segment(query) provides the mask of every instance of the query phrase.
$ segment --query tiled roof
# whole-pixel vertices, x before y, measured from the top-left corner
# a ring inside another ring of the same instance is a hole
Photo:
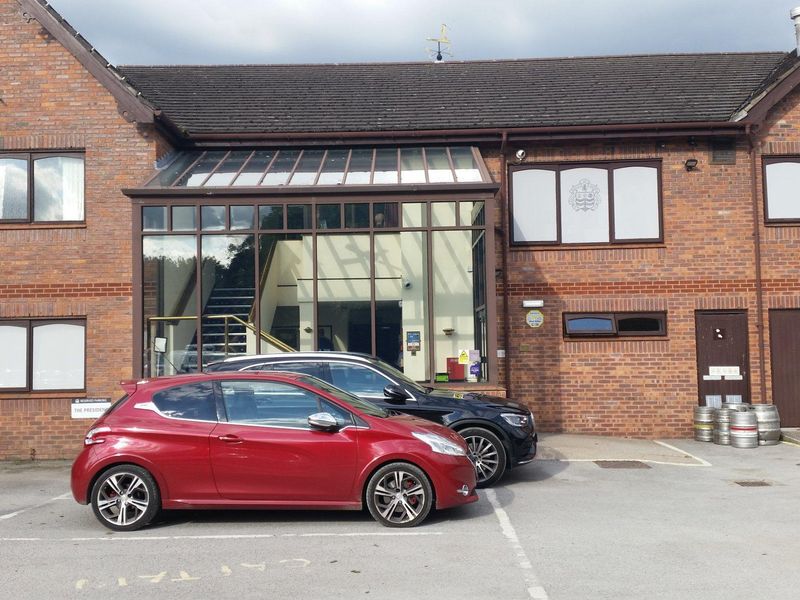
[[[126,66],[118,68],[132,85],[187,134],[272,134],[465,129],[671,123],[729,120],[751,95],[768,81],[789,55],[781,52],[684,54],[430,63],[185,66]]]

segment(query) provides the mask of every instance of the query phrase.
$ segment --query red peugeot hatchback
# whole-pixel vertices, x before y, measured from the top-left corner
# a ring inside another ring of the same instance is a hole
[[[365,502],[374,519],[389,527],[408,527],[420,524],[433,507],[446,508],[476,501],[476,475],[463,438],[443,426],[386,410],[305,374],[244,372],[185,375],[122,384],[127,394],[96,422],[85,437],[83,450],[72,466],[71,490],[78,503],[91,505],[100,523],[116,531],[132,531],[147,525],[161,509],[232,508],[297,508],[360,509]]]

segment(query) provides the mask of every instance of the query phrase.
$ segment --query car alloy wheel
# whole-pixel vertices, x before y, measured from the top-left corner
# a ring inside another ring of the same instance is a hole
[[[147,525],[155,516],[160,508],[160,497],[158,489],[152,477],[145,469],[132,465],[120,465],[105,472],[99,477],[92,488],[91,497],[92,508],[99,521],[108,528],[117,531],[133,531]]]
[[[476,470],[477,482],[477,487],[482,488],[491,486],[501,478],[506,469],[506,452],[500,439],[493,432],[477,427],[471,427],[458,431],[467,443]]]
[[[406,463],[391,463],[380,468],[370,479],[366,491],[366,500],[370,514],[385,527],[412,527],[421,523],[427,516],[433,506],[433,493],[431,485],[425,473],[416,466]]]

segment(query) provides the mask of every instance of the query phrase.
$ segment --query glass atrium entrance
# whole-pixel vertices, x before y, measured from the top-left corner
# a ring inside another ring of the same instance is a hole
[[[284,151],[274,151],[269,168],[260,163],[259,187],[254,188],[255,176],[239,189],[234,185],[261,151],[241,151],[224,183],[208,186],[235,152],[198,155],[191,166],[184,154],[176,158],[184,172],[172,165],[174,186],[162,170],[153,180],[159,185],[129,192],[136,208],[141,256],[140,345],[142,373],[151,376],[195,371],[216,360],[243,354],[320,350],[336,350],[374,354],[417,380],[484,381],[490,377],[492,337],[486,325],[494,319],[494,308],[486,300],[488,273],[494,273],[492,231],[487,231],[485,214],[491,210],[493,195],[479,154],[472,148],[413,149],[415,159],[402,162],[407,149],[335,150],[343,172],[332,178],[327,151],[318,151],[310,167],[305,151],[292,150],[290,170],[282,179],[290,184],[302,169],[317,169],[305,177],[302,192],[287,194],[281,183],[264,184]],[[397,158],[393,181],[376,185],[378,153],[390,150]],[[405,164],[428,166],[412,194],[402,188]],[[346,183],[359,152],[372,155],[370,165],[351,188]],[[446,186],[429,184],[431,178],[446,179],[430,167],[441,152],[451,167]],[[469,152],[471,171],[466,168],[464,151]],[[460,156],[461,175],[452,156]],[[320,183],[326,173],[333,184]],[[201,183],[197,170],[205,170]]]

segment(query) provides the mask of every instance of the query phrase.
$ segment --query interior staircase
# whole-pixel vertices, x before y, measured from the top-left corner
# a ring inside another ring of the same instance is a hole
[[[214,315],[233,315],[247,323],[255,298],[255,288],[227,287],[215,286],[206,304],[202,319],[202,334],[204,361],[206,363],[232,356],[242,355],[246,353],[246,327],[234,319],[227,319],[227,348],[226,345],[226,319],[220,318],[214,318]]]

